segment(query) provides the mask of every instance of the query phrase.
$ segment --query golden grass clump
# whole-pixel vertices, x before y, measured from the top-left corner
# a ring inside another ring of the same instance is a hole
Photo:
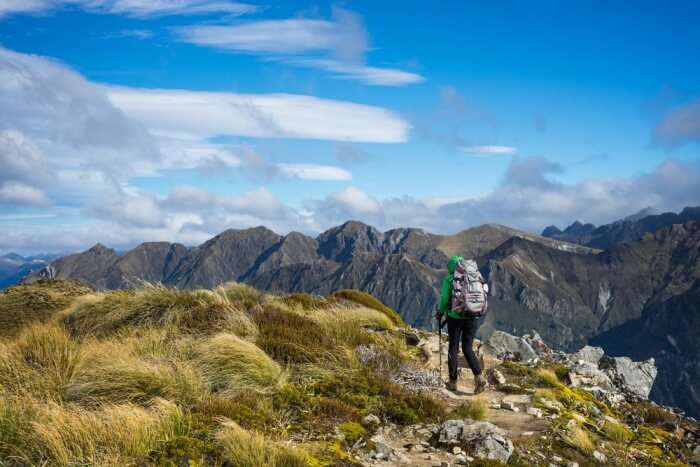
[[[15,341],[17,351],[26,364],[33,368],[40,370],[44,378],[48,378],[58,388],[70,380],[81,357],[79,345],[73,341],[63,328],[53,323],[35,323],[23,329]]]
[[[577,423],[576,425],[566,430],[566,434],[562,435],[564,442],[586,454],[590,454],[594,450],[594,446],[586,430],[585,430]]]
[[[478,420],[482,420],[485,418],[487,409],[484,401],[480,399],[472,399],[464,402],[456,408],[449,414],[451,418],[456,418]]]
[[[276,467],[304,467],[308,466],[307,455],[303,451],[274,442],[257,433],[246,431],[233,421],[224,421],[220,430],[216,436],[216,440],[223,450],[224,456],[227,462],[236,467],[259,467],[263,466]]]
[[[378,311],[386,316],[394,326],[401,327],[405,327],[407,326],[398,313],[387,306],[370,294],[361,291],[350,289],[343,289],[331,294],[331,298],[346,300]]]
[[[68,466],[81,465],[99,465],[112,466],[132,464],[131,459],[145,456],[160,443],[176,436],[185,425],[182,412],[175,404],[158,399],[149,410],[129,404],[119,405],[105,405],[94,411],[77,408],[66,408],[54,403],[49,403],[41,407],[37,420],[32,423],[36,445],[48,465]]]
[[[0,293],[0,336],[13,337],[24,325],[38,321],[44,321],[50,318],[58,311],[70,305],[76,297],[89,293],[92,289],[76,282],[68,281],[42,281],[32,284],[25,284],[9,287]]]
[[[212,391],[231,395],[235,395],[243,391],[267,392],[284,382],[285,375],[279,364],[272,359],[262,350],[254,344],[244,340],[232,334],[222,333],[207,340],[198,347],[198,360],[204,370],[204,374]]]
[[[188,362],[159,360],[155,359],[147,360],[136,357],[128,348],[109,342],[96,342],[88,345],[85,350],[86,356],[76,369],[72,379],[64,386],[64,395],[67,400],[80,402],[89,405],[101,403],[126,403],[147,404],[156,398],[164,398],[187,404],[191,403],[206,393],[206,385],[196,369]]]
[[[247,315],[232,302],[226,289],[221,288],[216,291],[200,290],[191,291],[172,289],[156,285],[150,285],[142,289],[135,291],[117,291],[92,295],[82,298],[63,318],[63,322],[74,335],[87,336],[106,336],[126,326],[143,326],[147,327],[172,325],[183,331],[198,334],[210,334],[214,332],[228,331],[244,337],[254,337],[258,331]]]
[[[628,442],[633,439],[634,435],[625,424],[609,421],[605,421],[601,429],[602,433],[608,438],[613,441],[619,443],[624,444]]]

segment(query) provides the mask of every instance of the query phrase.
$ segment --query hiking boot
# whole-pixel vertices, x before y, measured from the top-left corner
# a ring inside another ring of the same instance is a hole
[[[445,383],[447,389],[454,392],[457,391],[457,380],[454,380],[450,379],[449,381]]]
[[[478,394],[484,392],[486,388],[487,384],[485,377],[481,374],[477,376],[475,376],[475,385],[474,394]]]

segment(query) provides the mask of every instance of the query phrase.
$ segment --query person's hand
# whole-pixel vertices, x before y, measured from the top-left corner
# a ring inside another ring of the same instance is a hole
[[[437,321],[441,321],[442,316],[440,312],[438,311],[436,311],[434,316]]]

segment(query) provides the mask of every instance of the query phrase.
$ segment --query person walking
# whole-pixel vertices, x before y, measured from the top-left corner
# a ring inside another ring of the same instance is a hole
[[[448,358],[449,380],[446,384],[447,390],[456,391],[459,372],[458,358],[460,345],[475,379],[475,394],[483,392],[486,387],[486,381],[482,373],[482,368],[473,348],[474,339],[487,308],[488,285],[484,281],[474,260],[466,260],[460,256],[452,256],[447,265],[448,273],[442,283],[440,300],[436,316],[441,327],[442,318],[446,316],[447,321],[449,345]]]

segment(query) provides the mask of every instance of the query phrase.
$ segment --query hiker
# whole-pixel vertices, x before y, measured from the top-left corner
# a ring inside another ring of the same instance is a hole
[[[447,389],[457,391],[457,381],[459,372],[458,361],[460,342],[466,359],[475,378],[475,394],[483,392],[486,387],[486,381],[482,373],[481,365],[473,349],[473,342],[487,307],[488,286],[484,281],[474,260],[466,260],[460,256],[452,256],[448,264],[448,273],[442,282],[440,302],[435,316],[441,327],[443,316],[447,315],[447,321],[449,340],[448,362],[449,374],[449,380],[446,384]]]

